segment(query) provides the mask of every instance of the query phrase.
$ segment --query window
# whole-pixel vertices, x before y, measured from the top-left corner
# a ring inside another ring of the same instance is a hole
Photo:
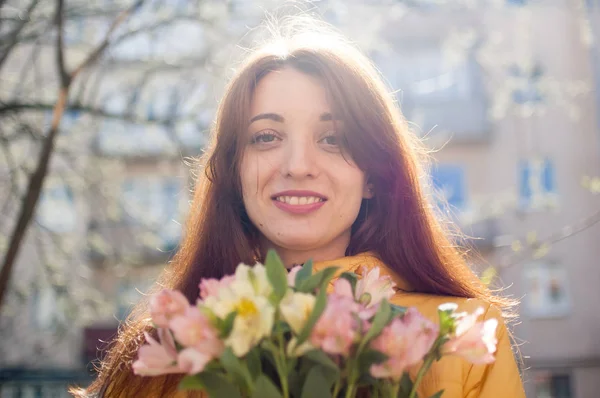
[[[532,318],[547,318],[560,317],[568,315],[570,311],[570,296],[567,270],[561,265],[556,263],[541,261],[527,264],[523,269],[524,275],[525,292],[524,302],[527,315]]]
[[[54,183],[50,181],[44,186],[38,205],[36,216],[37,222],[45,228],[58,233],[63,233],[72,231],[76,226],[77,213],[74,202],[73,193],[70,187],[61,183]]]
[[[570,398],[574,397],[571,386],[571,378],[569,374],[553,373],[549,371],[539,371],[535,373],[535,398]]]
[[[442,202],[441,205],[444,206],[446,201],[453,210],[464,210],[466,203],[466,190],[465,175],[463,167],[455,165],[437,165],[431,172],[433,187],[441,197]]]
[[[399,49],[397,53],[391,56],[374,54],[374,58],[393,89],[397,91],[402,110],[409,121],[415,123],[424,134],[435,128],[434,132],[447,130],[460,136],[480,136],[488,130],[487,109],[482,82],[474,55],[469,56],[462,62],[450,65],[445,60],[440,44],[424,44],[420,46]]]
[[[517,104],[538,103],[543,101],[543,96],[539,88],[539,81],[543,74],[543,70],[540,64],[535,64],[533,68],[528,71],[523,69],[520,65],[514,64],[509,69],[508,74],[517,80],[518,86],[512,91],[512,99]]]
[[[533,210],[544,209],[550,207],[554,207],[558,205],[558,199],[556,190],[555,171],[554,165],[550,158],[546,158],[535,157],[530,159],[525,159],[519,162],[519,207],[523,210]]]

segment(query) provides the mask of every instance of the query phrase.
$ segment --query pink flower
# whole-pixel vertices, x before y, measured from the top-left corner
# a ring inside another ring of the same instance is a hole
[[[219,280],[212,278],[207,279],[203,279],[199,285],[200,291],[200,298],[203,300],[210,296],[218,296],[219,291],[223,288],[227,287],[236,278],[232,275],[228,275]]]
[[[340,354],[344,356],[348,356],[352,345],[358,338],[358,333],[359,323],[354,315],[359,312],[360,306],[350,298],[333,294],[328,297],[328,301],[325,310],[315,325],[309,339],[312,345],[330,354]]]
[[[198,351],[211,358],[214,358],[220,355],[223,349],[223,344],[219,337],[218,332],[212,325],[207,317],[196,307],[189,307],[184,314],[173,318],[169,323],[169,327],[173,332],[176,341],[186,348],[193,348]],[[183,356],[188,361],[196,361],[196,359],[192,359],[193,355],[189,353]]]
[[[391,378],[396,380],[400,379],[407,368],[419,363],[430,350],[438,336],[439,330],[439,326],[425,318],[414,308],[409,308],[403,317],[394,319],[371,344],[372,348],[379,351],[388,356],[388,360],[380,364],[372,365],[370,371],[373,376],[377,378]]]
[[[175,316],[183,314],[190,305],[189,301],[187,299],[181,292],[166,289],[151,297],[150,302],[150,311],[153,323],[160,328],[166,328],[170,320]]]
[[[177,365],[177,352],[173,338],[170,332],[165,329],[158,329],[158,335],[160,343],[152,338],[148,333],[144,333],[148,344],[140,347],[138,353],[138,359],[133,363],[132,367],[135,374],[145,376],[153,376],[172,373],[181,373],[185,372]]]
[[[295,287],[295,282],[297,273],[302,269],[302,266],[298,265],[296,266],[295,266],[289,271],[287,276],[288,284],[289,287]]]
[[[352,288],[350,282],[344,278],[340,278],[335,281],[333,285],[334,293],[346,297],[350,297],[363,304],[368,307],[376,306],[384,299],[390,299],[395,293],[394,289],[395,285],[390,276],[386,276],[380,277],[380,270],[378,266],[368,270],[366,266],[361,266],[361,272],[362,278],[357,281],[354,294],[352,294]]]
[[[369,270],[368,271],[366,266],[362,266],[361,269],[362,278],[357,281],[355,295],[356,300],[368,306],[372,306],[378,304],[384,299],[389,299],[394,295],[395,291],[394,289],[395,285],[390,276],[380,276],[380,267],[374,267]]]
[[[186,348],[179,353],[178,357],[178,361],[180,369],[184,372],[191,375],[199,373],[203,371],[205,367],[213,358],[213,356],[207,354],[195,348]]]
[[[476,321],[485,311],[480,307],[472,314],[463,315],[458,319],[456,329],[454,334],[451,338],[442,348],[442,353],[459,355],[468,361],[475,364],[485,364],[493,362],[497,344],[496,331],[498,324],[498,319],[490,319],[483,322]]]

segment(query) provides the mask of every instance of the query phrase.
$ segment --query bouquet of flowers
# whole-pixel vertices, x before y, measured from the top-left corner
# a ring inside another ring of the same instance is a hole
[[[433,363],[445,355],[459,355],[474,363],[488,363],[494,360],[497,320],[478,321],[482,308],[471,314],[456,312],[457,306],[450,303],[439,306],[437,323],[428,320],[413,308],[403,308],[390,304],[388,300],[394,294],[394,285],[389,276],[381,277],[379,268],[364,269],[361,277],[353,273],[344,273],[328,288],[338,268],[332,267],[313,273],[311,261],[287,271],[274,251],[269,251],[264,265],[258,264],[252,267],[240,263],[234,275],[219,279],[205,279],[200,282],[200,297],[193,305],[178,291],[164,290],[150,299],[150,311],[156,334],[146,334],[147,343],[141,347],[132,368],[137,375],[152,376],[173,373],[186,374],[177,388],[185,390],[202,390],[213,398],[355,397],[365,390],[372,397],[415,398],[419,383]],[[409,375],[409,370],[417,373],[413,380]],[[433,396],[442,397],[443,390]]]

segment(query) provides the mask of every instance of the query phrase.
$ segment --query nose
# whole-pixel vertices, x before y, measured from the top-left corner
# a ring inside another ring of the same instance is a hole
[[[307,140],[290,140],[286,156],[282,165],[282,174],[288,178],[295,178],[300,179],[310,177],[315,178],[318,174],[318,168],[316,156],[316,149],[312,142],[307,142]]]

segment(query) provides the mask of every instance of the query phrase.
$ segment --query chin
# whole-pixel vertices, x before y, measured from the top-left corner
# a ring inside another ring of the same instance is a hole
[[[286,249],[291,250],[309,250],[314,249],[322,245],[323,240],[313,235],[304,235],[298,236],[280,237],[275,243],[279,246]]]

